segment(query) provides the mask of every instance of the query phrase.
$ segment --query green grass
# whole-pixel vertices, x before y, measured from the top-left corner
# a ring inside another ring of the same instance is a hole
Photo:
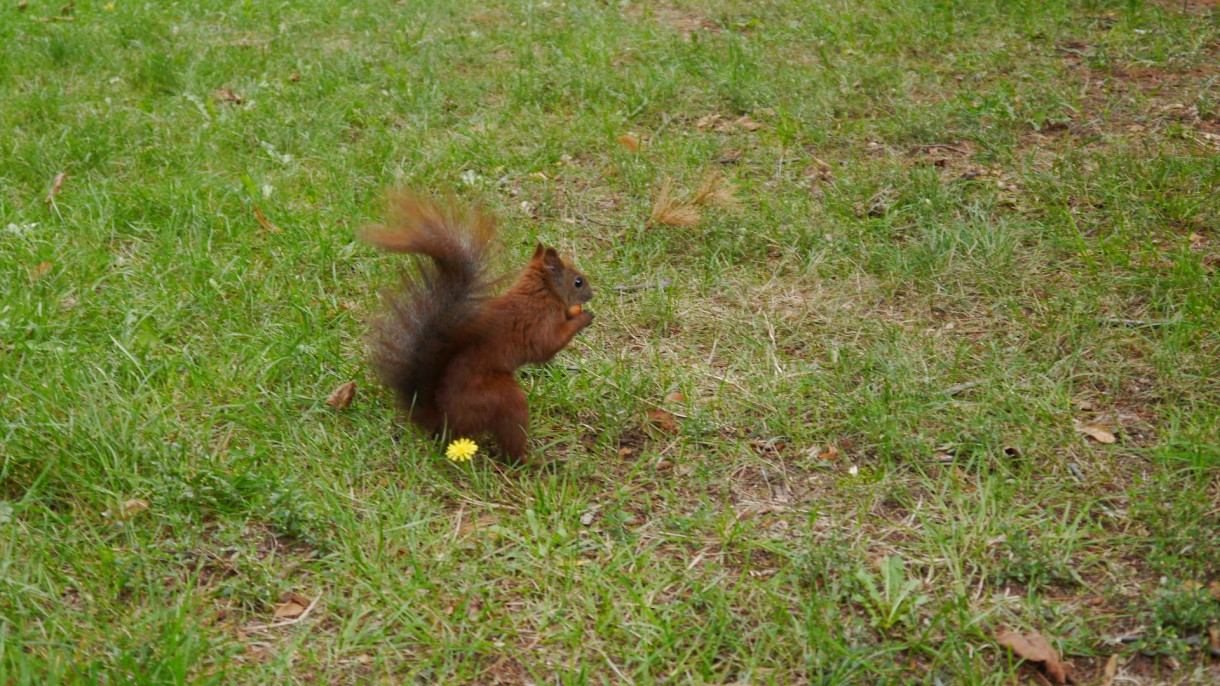
[[[639,2],[117,2],[78,2],[66,22],[58,2],[0,7],[0,658],[0,683],[1005,683],[1038,681],[994,643],[1000,628],[1041,631],[1090,684],[1115,652],[1124,683],[1213,683],[1219,667],[1200,645],[1220,624],[1220,284],[1220,14],[1203,2],[1078,1]],[[565,461],[557,470],[507,469],[485,460],[458,467],[394,418],[390,395],[374,385],[360,339],[399,262],[354,241],[355,229],[380,217],[382,190],[399,184],[485,203],[500,216],[508,270],[522,263],[536,239],[560,246],[594,280],[596,321],[552,366],[524,371],[537,449]],[[739,211],[708,210],[695,228],[647,226],[651,203],[666,176],[688,193],[714,168],[738,185]],[[318,602],[301,622],[266,628],[286,592]],[[354,378],[360,391],[342,413],[324,404],[333,388]],[[708,114],[763,123],[756,132],[697,126]],[[660,406],[678,416],[676,436],[650,428],[645,415]],[[1085,439],[1074,423],[1102,425],[1119,437],[1111,446]],[[151,505],[119,523],[113,514],[137,498]],[[627,132],[645,139],[638,154],[615,142]],[[261,227],[255,206],[281,231]]]

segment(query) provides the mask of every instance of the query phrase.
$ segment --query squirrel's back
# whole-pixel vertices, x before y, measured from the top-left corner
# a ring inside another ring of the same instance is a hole
[[[393,390],[401,406],[416,424],[435,432],[443,428],[444,417],[436,406],[435,394],[449,360],[481,338],[480,317],[494,282],[485,273],[495,229],[494,218],[472,209],[460,210],[450,203],[443,206],[402,191],[390,198],[390,218],[386,224],[369,228],[361,234],[365,240],[385,250],[422,256],[403,271],[401,288],[386,295],[388,307],[380,318],[373,321],[369,345],[374,369],[381,382]]]

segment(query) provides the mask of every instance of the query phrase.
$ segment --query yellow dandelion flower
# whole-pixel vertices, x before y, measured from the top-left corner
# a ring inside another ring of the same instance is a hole
[[[479,446],[472,440],[465,438],[459,438],[448,445],[445,455],[449,460],[456,462],[469,461],[479,451]]]

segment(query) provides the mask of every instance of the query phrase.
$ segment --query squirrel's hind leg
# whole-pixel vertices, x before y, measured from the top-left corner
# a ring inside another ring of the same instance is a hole
[[[496,382],[497,388],[494,394],[498,401],[497,406],[489,415],[492,419],[490,430],[507,460],[515,464],[527,463],[528,442],[527,437],[529,418],[527,398],[524,392],[511,376],[506,376]]]
[[[493,372],[488,374],[451,375],[446,381],[446,386],[438,398],[443,415],[447,418],[449,436],[475,438],[488,434],[493,437],[504,459],[515,464],[526,462],[527,448],[527,430],[529,418],[527,396],[511,374]]]

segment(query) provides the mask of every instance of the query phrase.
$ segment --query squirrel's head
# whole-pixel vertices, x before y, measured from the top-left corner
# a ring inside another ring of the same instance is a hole
[[[546,283],[560,296],[566,306],[587,303],[594,295],[587,278],[580,272],[570,265],[565,263],[554,248],[546,247],[539,243],[536,248],[531,263],[541,274]]]

